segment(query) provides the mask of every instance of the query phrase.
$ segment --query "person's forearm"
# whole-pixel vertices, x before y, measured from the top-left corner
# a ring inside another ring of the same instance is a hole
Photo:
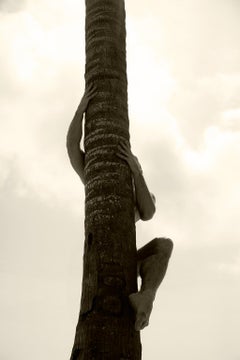
[[[142,173],[140,170],[134,170],[132,173],[133,175],[135,187],[136,195],[137,206],[142,220],[150,220],[155,212],[155,205],[152,198],[151,194],[149,191]]]
[[[81,140],[82,134],[82,125],[83,113],[84,113],[80,105],[76,112],[70,125],[68,130],[67,137],[67,146],[78,143],[79,144]]]
[[[85,160],[85,156],[84,152],[80,149],[80,144],[82,136],[82,125],[83,113],[81,106],[79,106],[77,110],[69,127],[67,135],[67,149],[69,158],[72,165],[74,169],[78,174],[83,182],[84,184],[85,182],[84,174]]]

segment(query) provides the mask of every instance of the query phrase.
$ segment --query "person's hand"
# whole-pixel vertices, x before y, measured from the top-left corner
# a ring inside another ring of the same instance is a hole
[[[86,88],[84,94],[78,107],[77,111],[79,111],[83,113],[86,112],[89,102],[93,99],[97,92],[97,86],[93,84],[92,84]]]
[[[132,154],[129,142],[126,140],[122,141],[121,141],[118,146],[118,151],[116,155],[127,162],[130,168],[133,173],[142,173],[142,169],[137,157]]]

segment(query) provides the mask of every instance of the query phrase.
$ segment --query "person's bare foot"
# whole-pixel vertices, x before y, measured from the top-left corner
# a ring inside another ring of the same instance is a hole
[[[144,290],[146,291],[142,291],[135,293],[131,294],[129,297],[130,303],[134,310],[136,315],[135,326],[135,330],[138,331],[142,330],[144,327],[148,326],[149,322],[149,318],[153,307],[153,303],[155,296],[154,292],[150,290]]]

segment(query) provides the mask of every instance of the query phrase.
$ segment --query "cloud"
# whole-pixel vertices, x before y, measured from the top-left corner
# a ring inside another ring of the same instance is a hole
[[[26,0],[1,0],[0,3],[0,12],[7,13],[13,13],[21,11],[25,6],[26,4]]]
[[[222,273],[235,276],[239,276],[240,274],[240,259],[238,259],[238,260],[232,263],[228,263],[222,262],[224,263],[219,264],[217,268],[220,273]]]
[[[65,265],[65,271],[73,271],[77,265],[77,260],[71,263],[73,257],[74,248],[83,246],[83,224],[84,202],[82,198],[75,191],[75,199],[68,204],[55,197],[53,193],[45,193],[45,199],[41,191],[41,186],[37,189],[33,189],[25,184],[24,179],[19,176],[17,169],[12,166],[11,172],[5,182],[0,189],[0,210],[2,215],[0,220],[1,232],[1,272],[6,273],[38,275],[50,277],[58,277]],[[72,208],[75,206],[78,210],[77,217]],[[52,266],[51,257],[56,265]],[[82,249],[79,249],[79,253],[82,253]],[[78,203],[76,207],[75,201]]]
[[[164,27],[165,32],[164,41],[165,39],[164,47],[168,53],[176,74],[184,83],[191,82],[192,78],[207,77],[213,74],[222,73],[231,68],[231,71],[236,71],[239,67],[239,53],[236,48],[237,40],[239,33],[239,5],[233,1],[203,1],[201,2],[185,0],[180,3],[177,1],[173,1],[165,7],[162,2],[155,10],[160,17],[160,21]]]
[[[166,95],[169,94],[169,87],[163,76],[156,74],[156,66],[148,66],[154,62],[162,71],[166,70],[165,63],[167,64],[168,79],[171,79],[171,90],[167,107],[169,112],[177,119],[182,134],[191,147],[199,148],[204,140],[204,133],[208,126],[220,125],[223,112],[238,106],[239,102],[240,74],[240,56],[238,42],[238,38],[240,34],[239,25],[239,4],[235,1],[195,1],[186,0],[182,1],[172,1],[167,4],[163,1],[150,1],[147,8],[138,4],[138,13],[134,12],[135,1],[129,8],[129,13],[137,16],[134,27],[135,33],[140,35],[142,41],[151,46],[151,61],[141,62],[141,58],[146,56],[144,49],[140,48],[138,59],[139,69],[143,64],[144,77],[150,77],[149,85],[143,90],[140,85],[141,79],[135,78],[135,83],[139,81],[139,87],[143,94],[141,103],[148,105],[144,98],[151,94],[153,100],[156,104],[155,96],[158,87],[166,90]],[[135,47],[138,47],[137,36],[135,35]],[[162,107],[161,96],[157,104]],[[133,46],[130,42],[129,47]]]
[[[174,95],[169,102],[169,107],[172,113],[178,120],[183,135],[192,147],[199,148],[204,140],[204,134],[208,127],[217,126],[223,128],[234,129],[238,128],[236,114],[237,109],[231,109],[239,103],[240,77],[240,68],[238,73],[221,75],[221,74],[207,78],[198,79],[188,87],[177,85],[177,89]],[[231,114],[231,121],[226,121]],[[233,110],[234,112],[234,119],[233,116]]]
[[[14,186],[18,194],[22,196],[30,193],[51,202],[53,198],[57,201],[68,201],[69,198],[76,199],[75,194],[82,188],[80,182],[72,171],[67,158],[65,142],[67,127],[80,100],[80,96],[83,91],[84,83],[80,80],[83,75],[84,64],[80,60],[84,57],[83,44],[75,47],[74,34],[76,30],[72,22],[56,24],[51,22],[51,17],[54,18],[54,12],[48,15],[49,22],[43,23],[44,13],[43,7],[38,13],[38,19],[35,15],[37,4],[31,11],[28,9],[17,16],[6,19],[1,23],[1,42],[5,57],[1,57],[1,84],[0,89],[2,97],[0,133],[0,148],[3,166],[1,168],[0,176],[3,186],[14,166]],[[73,7],[70,12],[75,12]]]

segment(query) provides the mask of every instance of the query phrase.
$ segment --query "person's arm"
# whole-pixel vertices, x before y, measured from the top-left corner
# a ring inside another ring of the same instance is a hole
[[[70,125],[68,130],[66,142],[67,148],[68,153],[71,164],[74,169],[78,174],[85,185],[84,173],[85,159],[85,153],[81,150],[80,145],[81,140],[82,136],[82,125],[83,115],[86,111],[90,100],[95,96],[96,92],[96,87],[90,85],[86,90],[83,96],[76,112]]]
[[[126,141],[119,144],[117,156],[126,161],[130,168],[133,176],[136,194],[136,198],[137,206],[139,213],[141,219],[147,221],[145,220],[150,220],[153,216],[155,212],[155,198],[150,192],[143,176],[142,170],[137,158],[132,153],[128,141]]]

